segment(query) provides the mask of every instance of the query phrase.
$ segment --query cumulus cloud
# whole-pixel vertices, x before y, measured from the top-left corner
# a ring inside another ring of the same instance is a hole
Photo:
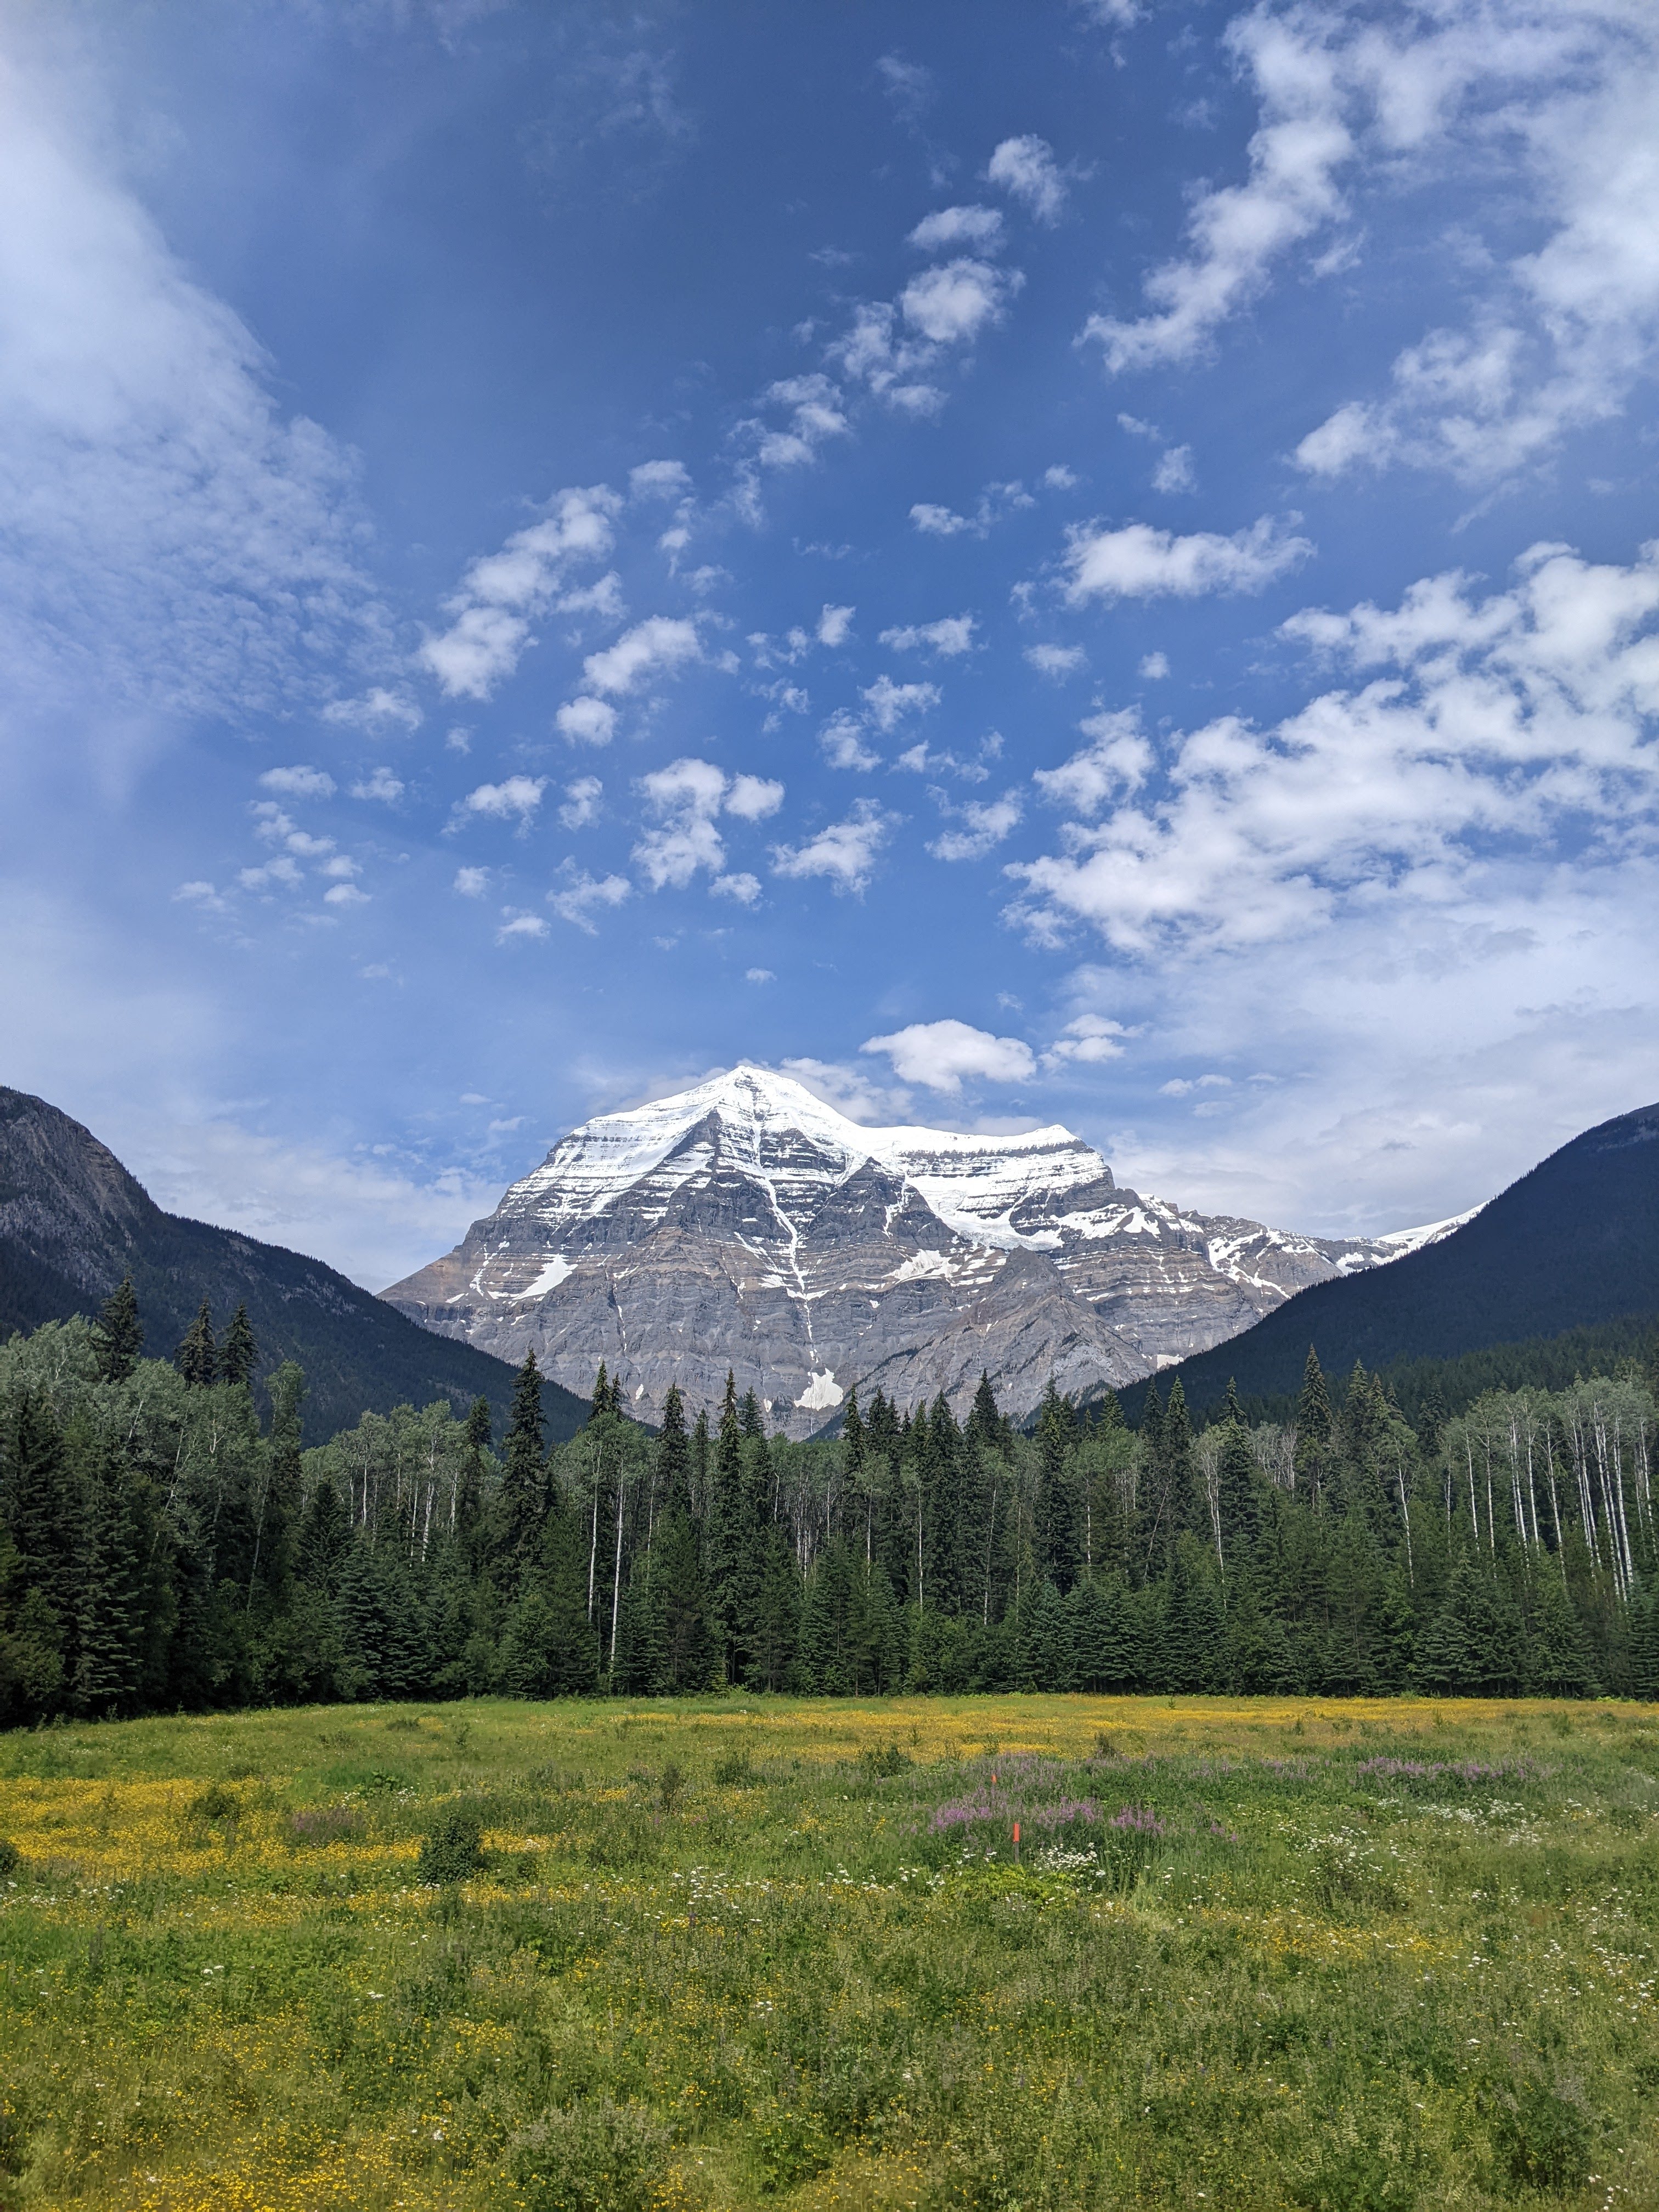
[[[813,463],[825,441],[850,434],[850,426],[839,390],[829,376],[817,372],[773,382],[763,396],[765,404],[787,411],[787,427],[774,428],[759,421],[748,426],[753,438],[756,460],[761,467],[776,469],[799,467]]]
[[[880,765],[880,757],[870,750],[866,743],[865,725],[860,718],[843,709],[832,715],[819,732],[819,744],[830,765],[849,772],[867,773]]]
[[[1251,528],[1226,536],[1208,531],[1181,535],[1135,523],[1115,530],[1090,525],[1070,531],[1065,562],[1071,573],[1064,592],[1073,605],[1095,598],[1196,597],[1211,593],[1254,592],[1310,556],[1315,549],[1307,538],[1286,534],[1270,517],[1261,517]]]
[[[351,795],[360,799],[394,804],[403,797],[405,785],[387,767],[380,766],[374,769],[368,775],[351,787]]]
[[[653,616],[635,626],[609,647],[588,656],[583,665],[584,681],[591,691],[626,696],[660,675],[671,673],[702,656],[696,619]]]
[[[459,895],[471,898],[477,898],[484,894],[488,887],[490,871],[483,866],[462,866],[456,873],[453,888]]]
[[[558,916],[591,936],[598,934],[593,915],[598,911],[617,907],[631,896],[631,886],[626,878],[615,873],[596,878],[568,861],[562,869],[561,886],[547,893],[548,902]]]
[[[929,682],[914,682],[896,685],[884,673],[860,694],[872,720],[883,734],[890,734],[906,716],[929,712],[939,704],[942,696],[938,686]]]
[[[938,619],[927,624],[893,627],[880,633],[879,643],[895,651],[926,649],[940,657],[953,657],[972,652],[976,618],[970,614]]]
[[[257,781],[262,788],[295,799],[315,798],[323,799],[331,796],[336,788],[333,779],[325,772],[309,766],[297,766],[273,768],[261,774]]]
[[[616,732],[617,710],[606,702],[585,694],[562,704],[557,710],[554,720],[560,733],[570,743],[599,745],[608,744]]]
[[[1026,648],[1023,657],[1038,673],[1053,681],[1063,681],[1087,666],[1087,653],[1079,647],[1064,647],[1052,643],[1042,643]]]
[[[848,641],[855,609],[852,606],[843,606],[826,603],[822,609],[817,627],[817,641],[826,648],[836,649]]]
[[[1058,221],[1066,198],[1066,185],[1048,144],[1040,137],[1030,135],[1004,140],[993,152],[986,173],[988,180],[1013,194],[1038,221],[1050,224]]]
[[[425,639],[417,657],[448,696],[488,699],[501,680],[512,673],[532,640],[532,624],[555,600],[573,563],[605,558],[614,543],[613,519],[622,503],[609,487],[565,489],[554,495],[545,519],[513,535],[498,552],[474,561],[444,608],[452,619],[447,630]]]
[[[872,800],[860,799],[845,820],[828,826],[799,847],[780,845],[773,848],[773,872],[781,878],[799,879],[823,875],[837,893],[859,893],[866,887],[896,820]]]
[[[559,810],[559,820],[563,827],[574,830],[590,825],[600,814],[604,787],[599,777],[587,776],[574,780],[565,786],[565,802]]]
[[[978,252],[994,251],[1001,244],[1005,220],[999,210],[980,205],[955,205],[930,213],[909,233],[908,243],[921,251],[932,252],[965,247]]]
[[[481,784],[458,803],[457,817],[473,816],[501,820],[517,817],[521,835],[526,830],[540,805],[549,779],[519,774],[496,783]]]
[[[1100,1064],[1121,1056],[1125,1049],[1122,1041],[1130,1032],[1116,1021],[1087,1013],[1067,1024],[1060,1036],[1041,1055],[1044,1072],[1055,1073],[1071,1066]]]
[[[1003,270],[976,258],[962,258],[921,273],[902,289],[898,304],[905,321],[935,345],[971,343],[987,325],[1000,322],[1009,299],[1023,287],[1024,276],[1018,270]]]
[[[1152,486],[1158,492],[1167,494],[1194,490],[1196,486],[1191,447],[1184,445],[1165,449],[1152,476]]]
[[[548,925],[544,918],[535,914],[508,908],[503,910],[503,920],[496,932],[497,945],[505,945],[544,939],[549,935]]]
[[[967,804],[956,811],[963,827],[945,831],[927,845],[927,851],[939,860],[949,862],[969,860],[983,857],[1002,842],[1021,821],[1023,810],[1018,795],[1012,792],[994,801]]]
[[[1367,681],[1328,691],[1265,732],[1230,714],[1173,743],[1164,795],[1130,804],[1148,769],[1129,724],[1038,781],[1048,797],[1077,810],[1058,853],[1008,870],[1025,890],[1012,915],[1045,942],[1084,922],[1126,952],[1173,946],[1239,949],[1409,907],[1478,912],[1526,849],[1536,868],[1553,854],[1585,871],[1612,864],[1655,829],[1659,776],[1646,732],[1659,704],[1659,543],[1628,568],[1589,563],[1566,547],[1539,544],[1520,560],[1512,588],[1479,598],[1458,574],[1423,580],[1391,610],[1364,604],[1342,614],[1309,611],[1284,626],[1286,636]]]
[[[629,471],[630,495],[636,500],[654,499],[678,499],[690,496],[693,488],[690,472],[683,463],[676,459],[660,459],[638,465]]]
[[[1098,713],[1085,719],[1078,726],[1091,742],[1057,769],[1035,771],[1033,780],[1047,803],[1091,819],[1109,799],[1137,790],[1148,778],[1155,761],[1152,748],[1139,730],[1139,709],[1133,708]]]
[[[762,985],[776,980],[775,971],[761,967],[751,967],[745,971],[745,981],[754,985]]]
[[[1158,681],[1167,678],[1170,672],[1170,665],[1167,654],[1159,649],[1143,656],[1138,665],[1138,672],[1144,680]]]
[[[721,812],[750,823],[768,817],[780,807],[785,793],[782,784],[746,774],[730,777],[714,763],[686,757],[639,779],[638,787],[656,823],[643,833],[632,853],[652,890],[686,888],[701,870],[716,879],[711,887],[718,893],[751,904],[761,889],[754,878],[725,872],[725,844],[715,824]]]
[[[910,1025],[891,1034],[869,1038],[860,1047],[861,1053],[886,1055],[899,1078],[945,1095],[957,1095],[965,1079],[978,1078],[1000,1083],[1023,1082],[1035,1075],[1036,1062],[1030,1047],[1018,1039],[997,1036],[953,1018]]]

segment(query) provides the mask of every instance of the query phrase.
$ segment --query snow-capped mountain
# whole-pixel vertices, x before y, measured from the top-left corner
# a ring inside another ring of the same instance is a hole
[[[821,1427],[854,1386],[911,1403],[941,1391],[963,1407],[986,1369],[1011,1412],[1034,1407],[1051,1371],[1066,1391],[1129,1381],[1239,1332],[1304,1285],[1393,1260],[1456,1226],[1453,1222],[1369,1240],[1324,1240],[1193,1212],[1117,1186],[1103,1156],[1061,1126],[1001,1138],[855,1124],[789,1078],[744,1064],[692,1090],[626,1113],[597,1116],[568,1135],[456,1249],[382,1294],[428,1327],[513,1360],[532,1346],[550,1377],[586,1391],[602,1358],[642,1419],[655,1418],[673,1381],[693,1410],[718,1402],[730,1366],[795,1436]]]

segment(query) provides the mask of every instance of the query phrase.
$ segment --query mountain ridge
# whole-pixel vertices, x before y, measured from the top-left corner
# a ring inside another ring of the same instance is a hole
[[[447,1397],[460,1409],[482,1395],[502,1419],[512,1397],[513,1371],[486,1352],[434,1336],[321,1261],[221,1227],[165,1212],[105,1145],[69,1115],[33,1095],[0,1086],[0,1336],[95,1310],[126,1273],[133,1277],[149,1357],[168,1357],[206,1295],[221,1328],[239,1303],[246,1304],[260,1352],[262,1376],[290,1358],[307,1370],[307,1431],[313,1441],[355,1423],[364,1411]],[[566,1437],[586,1418],[586,1403],[560,1386],[548,1385],[543,1398],[551,1433]]]
[[[587,1121],[560,1139],[455,1249],[381,1294],[423,1325],[519,1359],[532,1346],[546,1371],[576,1387],[604,1360],[643,1418],[659,1413],[670,1382],[678,1382],[692,1410],[717,1403],[728,1365],[793,1435],[811,1434],[856,1386],[910,1402],[940,1393],[964,1408],[983,1368],[1017,1410],[1035,1403],[1051,1372],[1063,1390],[1124,1382],[1236,1333],[1309,1280],[1390,1262],[1445,1224],[1370,1239],[1314,1239],[1239,1218],[1201,1216],[1119,1186],[1102,1154],[1061,1125],[998,1136],[854,1123],[792,1079],[746,1062],[668,1098]]]

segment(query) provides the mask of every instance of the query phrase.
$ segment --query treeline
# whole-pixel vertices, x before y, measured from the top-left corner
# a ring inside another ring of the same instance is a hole
[[[850,1398],[839,1437],[800,1444],[771,1433],[752,1393],[688,1426],[675,1393],[656,1437],[629,1422],[602,1368],[586,1426],[549,1449],[534,1357],[525,1363],[503,1435],[482,1400],[461,1419],[447,1402],[371,1415],[318,1447],[303,1446],[304,1377],[290,1363],[265,1378],[271,1419],[262,1427],[251,1389],[258,1348],[240,1323],[216,1346],[205,1310],[172,1363],[139,1358],[137,1317],[125,1288],[97,1322],[53,1323],[0,1347],[0,1716],[5,1722],[343,1698],[689,1693],[725,1686],[811,1694],[973,1690],[1659,1696],[1652,1395],[1640,1371],[1489,1394],[1454,1419],[1431,1405],[1411,1426],[1376,1376],[1358,1367],[1334,1395],[1311,1355],[1292,1420],[1250,1425],[1234,1400],[1195,1433],[1179,1389],[1148,1392],[1134,1432],[1112,1398],[1081,1413],[1051,1388],[1029,1433],[1015,1431],[985,1381],[964,1420],[943,1399],[908,1409]]]

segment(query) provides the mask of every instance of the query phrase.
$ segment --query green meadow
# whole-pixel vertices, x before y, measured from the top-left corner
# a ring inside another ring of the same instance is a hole
[[[1659,1730],[1650,1708],[1602,1704],[1042,1698],[791,1701],[731,1695],[705,1700],[341,1707],[46,1728],[0,1738],[0,2203],[142,2212],[331,2212],[337,2207],[621,2212],[678,2207],[1249,2207],[1389,2212],[1421,2206],[1659,2206]]]

